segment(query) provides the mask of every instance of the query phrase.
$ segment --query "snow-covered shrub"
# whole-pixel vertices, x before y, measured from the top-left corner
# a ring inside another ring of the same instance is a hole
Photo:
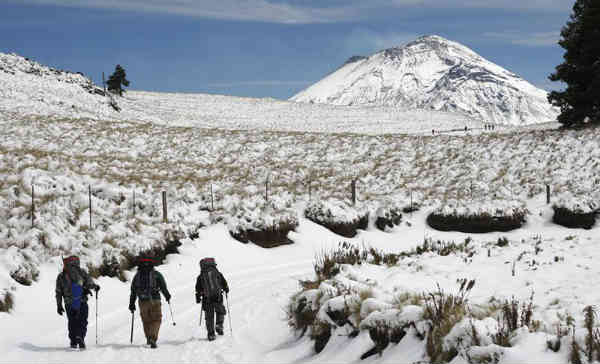
[[[565,192],[558,197],[557,201],[553,203],[552,207],[554,211],[553,220],[554,223],[560,225],[570,228],[578,228],[591,229],[595,224],[597,215],[600,213],[600,205],[598,200],[598,196],[575,196],[569,192]]]
[[[357,233],[356,229],[366,229],[368,226],[368,213],[361,211],[342,202],[337,200],[319,200],[309,202],[304,212],[306,218],[314,222],[327,228],[333,232],[339,235],[350,238],[354,237]]]
[[[385,199],[376,210],[375,214],[376,218],[375,225],[379,229],[385,232],[386,228],[392,228],[400,224],[402,219],[402,205],[398,201],[391,199]]]
[[[279,204],[274,201],[268,203],[264,203],[256,199],[242,201],[238,204],[231,207],[230,211],[230,215],[226,217],[229,231],[232,237],[241,242],[246,243],[251,242],[265,248],[270,248],[293,243],[287,236],[289,232],[295,230],[299,225],[297,212],[291,208],[288,204]]]
[[[472,204],[465,201],[447,200],[443,205],[432,212],[427,218],[427,222],[429,226],[437,230],[444,231],[458,231],[468,233],[484,233],[498,231],[505,232],[520,228],[526,221],[526,217],[528,211],[522,202],[518,201],[496,200],[483,204],[476,203]]]
[[[14,302],[13,299],[12,293],[6,290],[2,290],[1,292],[0,290],[0,312],[10,312],[10,311],[13,307]]]

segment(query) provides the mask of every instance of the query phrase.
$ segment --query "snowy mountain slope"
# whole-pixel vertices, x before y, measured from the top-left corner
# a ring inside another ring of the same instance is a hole
[[[5,113],[12,118],[27,115],[78,118],[90,118],[98,120],[122,120],[157,123],[170,125],[233,129],[247,129],[323,132],[378,134],[423,132],[442,129],[481,128],[481,122],[459,114],[449,112],[405,110],[394,107],[344,107],[328,105],[311,105],[265,98],[261,99],[202,94],[127,91],[124,97],[114,97],[122,112],[116,112],[109,104],[109,98],[99,95],[100,90],[88,79],[79,74],[55,70],[19,56],[0,53],[0,82],[3,86],[0,90],[0,113]]]
[[[546,101],[546,92],[535,87],[518,76],[483,58],[465,46],[438,36],[424,36],[402,47],[387,49],[367,57],[353,57],[341,68],[291,98],[292,102],[323,103],[338,105],[381,105],[430,110],[439,110],[462,113],[487,123],[519,125],[551,121],[555,120],[558,111]]]
[[[91,80],[80,73],[76,73],[60,70],[45,66],[15,54],[6,54],[0,53],[0,100],[0,111],[9,111],[21,114],[41,114],[39,110],[44,110],[44,114],[71,117],[90,117],[94,115],[108,115],[112,113],[107,99],[103,95],[103,90],[95,85]]]

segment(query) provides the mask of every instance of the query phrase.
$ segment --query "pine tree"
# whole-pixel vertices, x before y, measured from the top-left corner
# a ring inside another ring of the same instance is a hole
[[[124,69],[119,65],[117,65],[113,74],[109,78],[107,82],[108,90],[114,93],[118,93],[121,97],[124,90],[122,89],[121,85],[128,87],[130,83],[126,78],[126,74]]]
[[[549,94],[548,99],[554,106],[560,107],[561,112],[557,120],[565,126],[578,126],[587,122],[600,124],[600,0],[576,0],[569,20],[561,32],[560,46],[565,49],[564,62],[556,67],[556,72],[550,75],[549,80],[554,81],[562,81],[568,85],[564,91],[554,91]]]

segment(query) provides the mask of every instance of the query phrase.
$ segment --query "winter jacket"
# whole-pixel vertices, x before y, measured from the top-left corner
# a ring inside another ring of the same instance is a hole
[[[92,293],[90,291],[96,287],[96,285],[85,271],[77,267],[71,267],[64,270],[58,275],[56,282],[55,294],[56,296],[57,305],[61,307],[63,299],[66,307],[70,307],[73,299],[72,294],[72,281],[71,276],[75,276],[76,283],[80,284],[84,288],[84,293],[82,297],[82,301],[87,302],[87,295]],[[71,269],[72,274],[68,274]]]
[[[200,274],[197,278],[196,287],[195,286],[196,292],[196,302],[199,303],[202,299],[206,297],[207,293],[203,285],[204,277],[210,270],[214,270],[217,274],[218,283],[223,291],[227,293],[229,292],[228,284],[221,272],[217,270],[216,266],[209,266],[202,269]],[[220,302],[222,302],[221,292],[219,292]],[[203,305],[208,302],[204,299]]]
[[[136,297],[140,299],[140,301],[145,301],[150,299],[155,300],[160,300],[160,293],[161,291],[167,301],[170,301],[171,297],[164,278],[162,274],[152,268],[153,269],[139,269],[132,281],[130,299],[130,305],[135,304]],[[149,287],[150,291],[150,297],[146,297],[146,291],[145,287]]]

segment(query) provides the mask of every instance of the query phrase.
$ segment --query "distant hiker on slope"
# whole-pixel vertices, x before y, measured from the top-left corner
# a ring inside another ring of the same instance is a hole
[[[68,327],[70,343],[70,348],[76,348],[85,349],[85,337],[87,332],[88,314],[87,295],[91,294],[91,290],[98,292],[100,288],[99,285],[95,284],[87,273],[80,268],[80,263],[79,258],[74,256],[63,259],[64,268],[62,272],[58,274],[55,291],[57,304],[57,313],[62,316],[66,309],[68,321]],[[63,299],[65,307],[63,307]]]
[[[140,315],[142,320],[147,343],[152,348],[157,348],[156,344],[161,323],[162,317],[160,291],[163,294],[168,304],[170,302],[171,296],[167,289],[166,283],[162,274],[154,269],[155,260],[150,257],[140,257],[138,261],[138,270],[133,279],[131,286],[131,291],[129,309],[132,313],[135,311],[135,304],[136,298],[139,298]]]
[[[202,303],[202,309],[205,313],[205,318],[209,341],[215,340],[215,330],[219,335],[223,335],[223,326],[226,310],[223,304],[223,299],[222,292],[229,293],[229,288],[227,282],[221,273],[217,269],[214,258],[205,258],[200,261],[201,271],[196,283],[196,303]],[[215,313],[216,315],[216,329],[215,326]]]

